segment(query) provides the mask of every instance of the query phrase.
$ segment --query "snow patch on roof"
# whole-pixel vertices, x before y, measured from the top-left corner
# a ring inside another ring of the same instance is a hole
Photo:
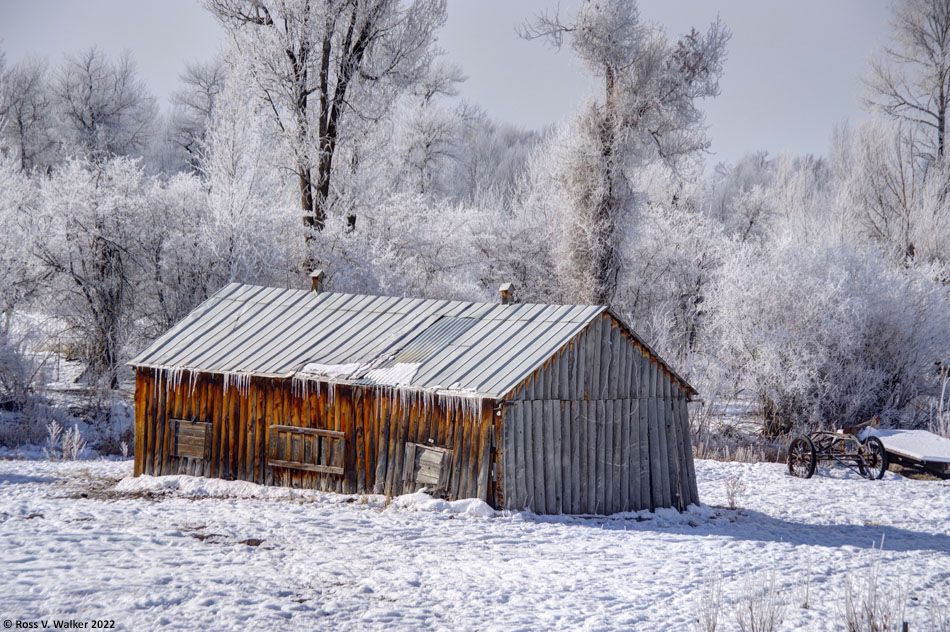
[[[395,386],[405,386],[410,385],[418,370],[422,363],[416,363],[395,363],[393,367],[378,368],[367,371],[363,378],[380,385]]]
[[[359,363],[341,364],[331,364],[309,363],[304,366],[301,372],[304,373],[323,376],[331,378],[348,378],[360,370],[363,365]]]

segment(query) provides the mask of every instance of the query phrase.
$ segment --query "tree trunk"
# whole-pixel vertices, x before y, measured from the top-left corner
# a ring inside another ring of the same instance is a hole
[[[306,228],[316,228],[319,230],[323,228],[323,222],[317,228],[311,182],[311,168],[301,165],[298,168],[298,177],[300,196],[301,209],[303,213],[303,223]]]
[[[617,266],[617,255],[614,243],[618,210],[617,205],[614,160],[615,146],[615,92],[613,67],[607,66],[605,74],[605,113],[600,135],[603,164],[605,171],[605,190],[595,211],[598,244],[594,247],[595,257],[593,267],[594,285],[592,295],[593,303],[600,305],[608,305],[612,299],[616,288]]]

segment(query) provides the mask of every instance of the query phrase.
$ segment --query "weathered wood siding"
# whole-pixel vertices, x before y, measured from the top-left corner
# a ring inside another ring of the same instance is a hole
[[[682,509],[698,500],[689,431],[686,396],[675,377],[667,370],[609,314],[603,314],[551,358],[502,403],[504,411],[501,444],[504,507],[512,509],[528,508],[538,513],[588,513],[607,514],[621,511],[670,507]]]
[[[485,399],[481,408],[459,399],[415,396],[407,391],[253,377],[238,386],[231,384],[226,388],[224,375],[182,373],[172,378],[166,373],[139,367],[136,378],[135,411],[135,474],[167,475],[178,474],[245,480],[257,483],[349,493],[398,494],[411,491],[412,484],[403,485],[407,442],[451,450],[451,462],[447,462],[444,495],[450,499],[476,497],[497,506],[500,481],[495,478],[494,451],[502,420],[494,415],[494,401]],[[174,448],[175,420],[211,423],[209,459],[178,457]],[[268,460],[278,453],[268,443],[278,435],[289,444],[279,455],[329,464],[308,469],[270,466]],[[270,430],[273,425],[335,431],[320,433],[296,433],[286,428]],[[342,454],[315,455],[314,450],[342,450]],[[311,434],[321,439],[296,441],[296,437]],[[334,471],[342,463],[343,474],[314,471],[323,469]]]

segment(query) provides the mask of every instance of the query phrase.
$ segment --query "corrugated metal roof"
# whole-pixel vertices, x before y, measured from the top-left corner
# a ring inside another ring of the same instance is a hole
[[[286,377],[304,373],[309,364],[311,373],[363,384],[382,384],[451,390],[496,398],[507,393],[606,309],[600,306],[517,304],[503,305],[440,300],[325,293],[231,283],[202,304],[132,361],[133,366]]]
[[[306,365],[315,365],[329,375],[349,364],[360,368],[333,376],[360,383],[385,383],[431,389],[445,389],[495,397],[506,393],[605,309],[599,306],[513,305],[485,304],[453,301],[310,292],[231,283],[201,305],[131,362],[135,366],[178,368],[205,372],[249,374],[286,377],[301,373]]]

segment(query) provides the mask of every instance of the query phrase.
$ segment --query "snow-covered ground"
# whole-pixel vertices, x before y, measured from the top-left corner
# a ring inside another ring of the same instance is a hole
[[[910,630],[931,630],[932,611],[945,618],[950,607],[950,481],[917,481],[888,473],[882,481],[867,481],[843,469],[822,470],[811,480],[790,478],[782,465],[696,462],[703,506],[682,515],[669,511],[601,517],[546,517],[523,513],[495,513],[476,500],[448,503],[417,495],[393,499],[342,496],[188,477],[130,478],[131,462],[60,462],[0,460],[0,617],[5,620],[108,619],[121,629],[176,630],[320,629],[569,630],[689,630],[695,617],[697,598],[712,579],[720,576],[724,601],[720,630],[737,630],[733,604],[742,603],[750,585],[763,586],[772,570],[786,608],[781,630],[844,630],[843,586],[848,577],[860,588],[876,563],[884,590],[903,593]],[[735,510],[727,510],[726,482],[740,475],[746,487]]]

